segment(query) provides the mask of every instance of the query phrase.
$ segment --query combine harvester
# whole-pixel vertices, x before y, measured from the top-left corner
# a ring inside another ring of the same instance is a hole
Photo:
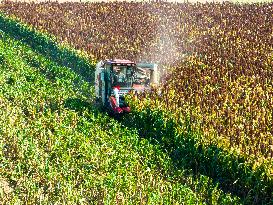
[[[107,60],[98,62],[96,66],[95,77],[95,87],[96,101],[105,108],[111,114],[117,115],[115,114],[130,113],[130,108],[128,104],[125,100],[125,95],[130,92],[139,93],[150,89],[152,85],[158,85],[158,75],[157,64],[151,63],[136,63],[129,60],[122,60],[117,59],[113,60]]]

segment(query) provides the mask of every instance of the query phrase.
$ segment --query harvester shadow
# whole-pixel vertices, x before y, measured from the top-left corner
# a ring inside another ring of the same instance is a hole
[[[159,111],[155,113],[148,108],[144,112],[138,113],[132,113],[126,116],[121,120],[119,122],[130,129],[136,129],[141,137],[147,139],[152,143],[159,145],[169,155],[173,162],[175,169],[180,170],[188,170],[192,173],[194,177],[199,178],[201,174],[207,176],[212,179],[214,185],[218,184],[221,189],[226,193],[238,196],[244,204],[272,204],[273,182],[264,175],[265,171],[263,168],[253,171],[252,165],[245,163],[246,159],[242,157],[236,156],[214,145],[204,146],[197,140],[198,134],[192,131],[189,123],[182,125],[187,131],[183,133],[177,131],[177,124],[172,120],[164,120],[163,113]]]
[[[7,18],[4,14],[0,13],[0,26],[1,30],[7,34],[12,38],[21,42],[31,47],[35,52],[39,53],[50,60],[54,62],[58,65],[67,67],[82,77],[85,81],[90,82],[94,82],[94,66],[86,59],[80,56],[74,51],[68,48],[60,47],[53,38],[44,35],[30,28],[23,25],[17,21],[13,19]]]
[[[64,105],[65,108],[78,112],[80,114],[84,111],[86,110],[90,112],[94,112],[96,111],[97,113],[101,112],[97,109],[94,109],[94,104],[90,103],[78,98],[69,98],[65,100]]]

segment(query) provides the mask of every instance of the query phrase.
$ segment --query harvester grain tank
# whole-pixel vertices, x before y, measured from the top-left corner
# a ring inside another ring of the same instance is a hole
[[[117,59],[113,60],[107,60],[98,62],[96,66],[95,77],[95,88],[96,100],[101,104],[111,113],[117,114],[126,113],[130,113],[130,108],[128,104],[125,99],[125,95],[129,93],[130,91],[135,92],[142,92],[150,89],[151,85],[155,85],[158,84],[158,79],[157,64],[151,63],[136,63],[129,60],[124,60]]]

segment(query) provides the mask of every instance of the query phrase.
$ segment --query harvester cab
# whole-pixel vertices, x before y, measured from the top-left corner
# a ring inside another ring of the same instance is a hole
[[[115,114],[128,113],[130,112],[130,108],[128,104],[125,99],[125,95],[130,92],[142,92],[150,89],[151,85],[155,84],[156,86],[158,80],[157,73],[157,65],[149,63],[140,63],[136,64],[135,62],[127,60],[120,60],[110,60],[102,61],[98,62],[96,66],[95,77],[95,88],[96,100],[101,104],[111,113]]]

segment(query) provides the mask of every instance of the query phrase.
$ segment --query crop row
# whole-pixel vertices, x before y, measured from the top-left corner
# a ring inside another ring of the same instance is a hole
[[[231,149],[235,149],[242,154],[256,160],[258,164],[273,156],[272,119],[272,63],[273,41],[272,31],[273,15],[272,3],[256,4],[208,3],[204,4],[176,3],[166,3],[162,2],[152,3],[114,3],[42,3],[38,4],[5,2],[1,5],[1,9],[8,14],[13,14],[37,28],[51,33],[57,36],[60,41],[69,43],[77,48],[84,50],[90,55],[98,59],[116,57],[137,60],[149,60],[158,62],[161,67],[161,71],[166,74],[162,76],[163,83],[161,101],[168,110],[177,111],[179,116],[191,115],[192,126],[204,133],[204,143],[211,143]],[[172,70],[165,70],[171,66]]]
[[[0,167],[0,196],[2,204],[47,204],[51,203],[70,204],[90,204],[94,203],[111,204],[203,204],[207,203],[216,204],[240,204],[240,199],[233,195],[224,193],[208,176],[193,176],[175,168],[170,157],[158,146],[139,136],[135,130],[130,130],[116,121],[99,112],[92,105],[93,91],[87,78],[76,69],[71,68],[71,63],[78,65],[85,61],[82,57],[77,61],[70,62],[69,57],[60,60],[46,49],[56,41],[46,36],[18,23],[16,37],[10,28],[14,28],[15,21],[2,16],[0,47],[0,125]],[[56,50],[57,54],[63,54],[63,47],[56,44]],[[77,57],[73,50],[66,49],[67,55]],[[85,73],[86,66],[82,66],[82,73]],[[68,66],[63,66],[65,61]],[[90,70],[94,71],[91,64]]]

